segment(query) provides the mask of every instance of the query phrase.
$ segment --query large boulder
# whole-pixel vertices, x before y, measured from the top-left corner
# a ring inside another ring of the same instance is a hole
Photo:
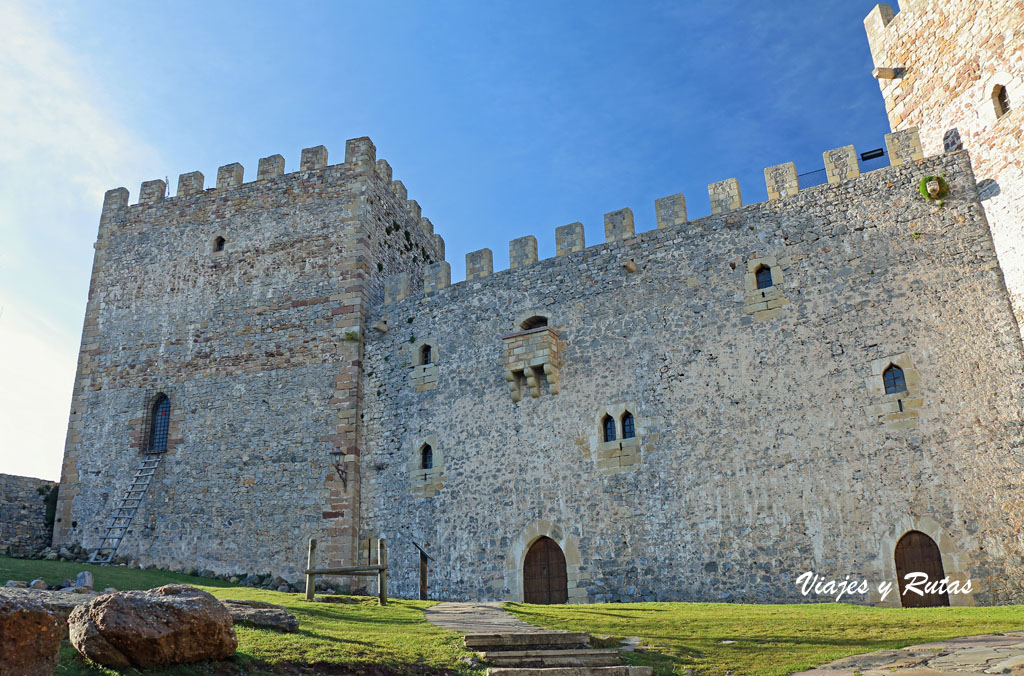
[[[64,591],[50,591],[38,590],[30,588],[26,589],[16,588],[10,589],[0,588],[0,597],[6,597],[16,599],[27,599],[40,604],[48,611],[57,618],[59,625],[58,629],[61,640],[68,637],[68,618],[75,607],[89,603],[97,596],[93,593],[74,593],[70,590]]]
[[[83,656],[97,663],[114,667],[149,667],[190,662],[207,659],[226,659],[235,653],[237,646],[231,615],[212,595],[189,585],[166,585],[149,591],[130,591],[101,595],[91,602],[72,611],[69,621],[70,642]]]
[[[41,604],[29,598],[0,595],[0,676],[51,676],[57,669],[61,636],[57,619]]]
[[[298,630],[299,623],[297,618],[281,606],[264,602],[235,600],[226,599],[220,601],[229,612],[235,624],[260,628],[266,628],[286,632],[294,632]]]

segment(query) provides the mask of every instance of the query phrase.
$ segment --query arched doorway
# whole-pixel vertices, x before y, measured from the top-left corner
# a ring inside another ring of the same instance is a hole
[[[524,602],[538,604],[556,604],[567,603],[568,599],[566,560],[562,550],[554,540],[546,536],[540,538],[533,543],[524,559],[523,572]]]
[[[948,592],[919,595],[912,591],[904,595],[904,591],[908,581],[905,576],[911,573],[923,573],[927,575],[929,583],[936,582],[945,577],[939,548],[932,538],[920,531],[912,530],[901,537],[896,546],[894,556],[900,594],[900,599],[902,607],[926,607],[949,606]]]

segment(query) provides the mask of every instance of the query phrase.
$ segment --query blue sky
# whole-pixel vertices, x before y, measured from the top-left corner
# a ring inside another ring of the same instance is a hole
[[[289,171],[297,168],[300,148],[324,144],[332,163],[343,161],[345,139],[368,134],[446,241],[454,281],[464,278],[464,253],[487,246],[494,251],[496,269],[507,267],[508,239],[536,234],[542,258],[554,255],[554,227],[582,220],[589,245],[603,241],[603,213],[630,206],[640,231],[654,227],[654,199],[682,191],[692,219],[709,213],[707,183],[737,176],[746,204],[766,199],[762,168],[793,160],[801,173],[822,167],[822,151],[852,143],[861,151],[882,146],[888,127],[861,22],[875,3],[846,0],[791,0],[783,2],[298,2],[78,2],[65,4],[0,0],[0,386],[0,472],[58,478],[102,192],[123,184],[135,202],[141,180],[169,177],[173,189],[181,172],[201,170],[211,186],[218,166],[239,161],[252,181],[259,157],[281,152]]]

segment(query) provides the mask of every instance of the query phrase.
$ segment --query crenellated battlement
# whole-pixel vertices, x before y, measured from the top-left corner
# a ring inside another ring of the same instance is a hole
[[[255,180],[246,182],[244,165],[235,161],[218,168],[214,187],[206,187],[204,174],[199,170],[179,174],[176,195],[168,195],[168,184],[161,179],[142,182],[136,203],[130,204],[129,191],[123,187],[110,190],[105,194],[102,216],[104,222],[133,210],[175,205],[186,202],[192,206],[204,200],[221,200],[243,191],[259,190],[268,187],[287,190],[290,184],[300,185],[317,173],[336,172],[331,178],[343,181],[370,176],[374,177],[390,190],[408,215],[443,256],[444,242],[440,235],[435,234],[433,223],[422,215],[421,204],[408,198],[408,192],[402,181],[394,179],[392,168],[386,160],[376,158],[376,148],[368,136],[346,140],[345,161],[331,166],[328,160],[328,149],[322,145],[302,149],[298,171],[285,173],[285,158],[280,153],[259,159]]]
[[[712,218],[747,208],[759,207],[765,203],[743,204],[738,179],[731,178],[708,185],[711,215],[691,221],[687,219],[685,195],[675,194],[654,200],[658,230],[685,228],[699,235]],[[556,258],[611,245],[635,242],[637,238],[633,211],[629,207],[604,214],[605,242],[586,247],[584,225],[578,222],[557,227],[555,231]],[[825,189],[861,177],[856,150],[852,144],[824,152],[823,157],[828,183],[822,186],[814,186],[803,190]],[[912,128],[885,135],[885,143],[892,168],[921,161],[924,157],[917,129]],[[770,204],[797,196],[801,193],[796,166],[791,162],[763,169]],[[539,257],[536,236],[529,235],[512,240],[509,244],[510,270],[520,269],[547,260]],[[493,253],[490,247],[466,253],[466,282],[479,281],[494,274]],[[396,302],[411,296],[419,286],[406,272],[386,280],[385,302]],[[424,295],[434,295],[451,285],[450,266],[445,262],[443,270],[432,266],[424,271],[422,286]]]

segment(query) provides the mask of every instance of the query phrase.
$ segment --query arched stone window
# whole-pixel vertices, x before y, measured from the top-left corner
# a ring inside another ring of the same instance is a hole
[[[420,365],[427,365],[432,363],[432,348],[429,344],[425,344],[421,346],[419,353],[419,361]]]
[[[213,252],[220,252],[224,251],[226,242],[225,238],[221,236],[217,236],[214,240],[213,245]]]
[[[428,470],[433,468],[433,452],[432,448],[429,444],[425,444],[420,451],[420,469]]]
[[[622,417],[622,439],[630,439],[635,437],[635,425],[634,416],[627,410]]]
[[[606,415],[602,421],[602,432],[604,441],[608,442],[616,440],[616,427],[615,420],[610,415]]]
[[[165,452],[167,448],[170,415],[170,405],[169,398],[163,394],[159,394],[156,399],[151,410],[150,429],[150,435],[148,447],[148,452]]]
[[[764,289],[772,287],[773,283],[771,268],[766,265],[761,265],[755,272],[756,281],[757,285],[757,289]]]
[[[996,118],[999,119],[1011,111],[1011,105],[1008,94],[1007,88],[1003,85],[997,85],[993,88],[992,99],[995,110]]]
[[[547,316],[535,315],[525,320],[520,324],[520,328],[524,331],[548,326],[549,322]]]
[[[904,373],[902,369],[894,364],[890,364],[883,372],[883,382],[886,395],[908,391],[907,390]]]

